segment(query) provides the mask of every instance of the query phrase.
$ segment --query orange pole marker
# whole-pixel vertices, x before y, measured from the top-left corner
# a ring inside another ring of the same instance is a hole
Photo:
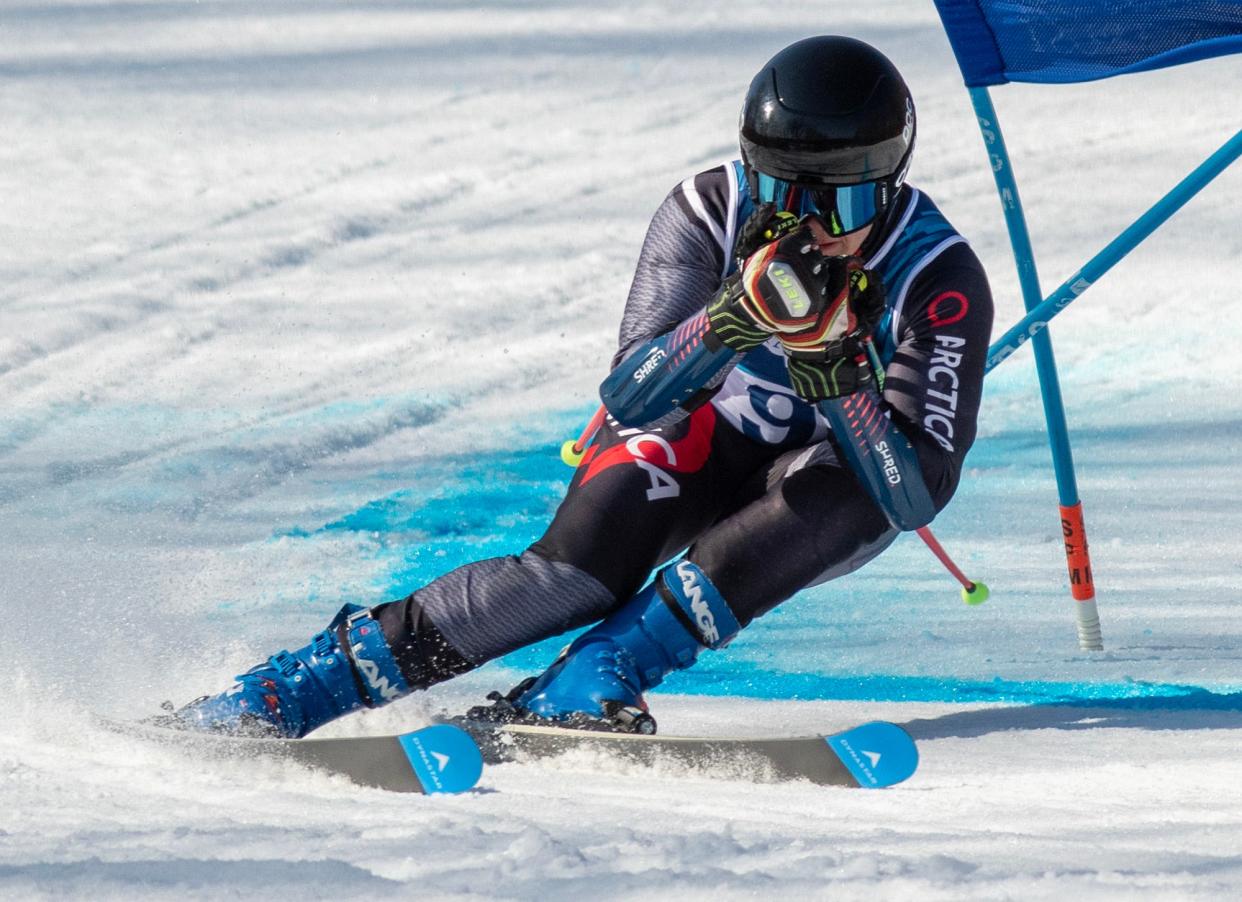
[[[1060,506],[1061,521],[1072,596],[1079,602],[1094,599],[1095,595],[1089,551],[1085,533],[1081,501],[1073,506]]]
[[[1060,505],[1060,513],[1071,592],[1076,602],[1077,623],[1080,649],[1096,651],[1102,650],[1103,646],[1095,594],[1093,576],[1080,501],[1071,506]]]

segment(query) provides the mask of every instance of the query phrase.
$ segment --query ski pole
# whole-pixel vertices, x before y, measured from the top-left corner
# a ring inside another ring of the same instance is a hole
[[[984,582],[970,580],[956,565],[932,533],[929,527],[924,526],[915,531],[937,558],[961,585],[961,596],[964,602],[970,605],[980,605],[989,598],[990,591]],[[606,409],[602,404],[590,419],[577,440],[566,440],[561,447],[561,459],[565,464],[576,468],[582,460],[586,447],[602,424],[606,414]]]
[[[606,414],[605,406],[601,405],[589,421],[577,440],[567,440],[562,444],[560,452],[561,459],[566,465],[576,468],[582,460],[586,447],[602,423]]]
[[[978,605],[987,600],[990,595],[990,590],[983,582],[970,580],[952,560],[927,526],[919,528],[916,532],[926,545],[949,572],[962,586],[961,593],[962,600],[969,605]]]
[[[953,561],[935,537],[927,525],[916,530],[918,535],[941,563],[962,586],[961,593],[962,600],[969,605],[979,605],[986,601],[991,594],[985,583],[970,580]],[[885,372],[872,339],[867,339],[864,344],[870,365],[880,391],[882,392],[885,384]]]

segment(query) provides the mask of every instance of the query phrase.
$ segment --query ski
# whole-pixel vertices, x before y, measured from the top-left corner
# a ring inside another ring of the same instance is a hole
[[[537,761],[581,749],[598,751],[621,760],[649,765],[670,761],[694,767],[721,768],[773,781],[804,779],[820,785],[860,788],[882,788],[907,780],[918,767],[918,750],[911,736],[898,725],[877,720],[832,735],[777,738],[726,738],[650,735],[527,724],[496,724],[457,718],[451,721],[474,736],[488,764]]]
[[[149,724],[105,721],[106,725],[129,735],[184,748],[204,757],[235,759],[266,757],[292,761],[314,769],[346,777],[356,784],[390,791],[428,794],[465,792],[475,786],[482,772],[483,760],[479,747],[469,734],[455,726],[439,724],[401,734],[317,739],[255,738],[172,729]]]

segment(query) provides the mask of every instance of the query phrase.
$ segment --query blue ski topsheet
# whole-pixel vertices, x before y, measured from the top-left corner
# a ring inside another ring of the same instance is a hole
[[[895,724],[876,721],[827,737],[826,741],[863,788],[878,788],[890,786],[909,778],[917,768],[919,759],[916,745],[907,732]]]

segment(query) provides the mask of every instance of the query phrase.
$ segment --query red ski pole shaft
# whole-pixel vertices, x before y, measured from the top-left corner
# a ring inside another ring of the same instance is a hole
[[[962,586],[962,599],[969,604],[979,604],[987,599],[989,591],[986,585],[980,582],[970,580],[954,562],[927,526],[915,530],[919,536],[937,558]]]
[[[606,409],[602,404],[591,418],[578,439],[574,444],[574,450],[578,453],[582,453],[591,439],[601,426],[606,415]]]

